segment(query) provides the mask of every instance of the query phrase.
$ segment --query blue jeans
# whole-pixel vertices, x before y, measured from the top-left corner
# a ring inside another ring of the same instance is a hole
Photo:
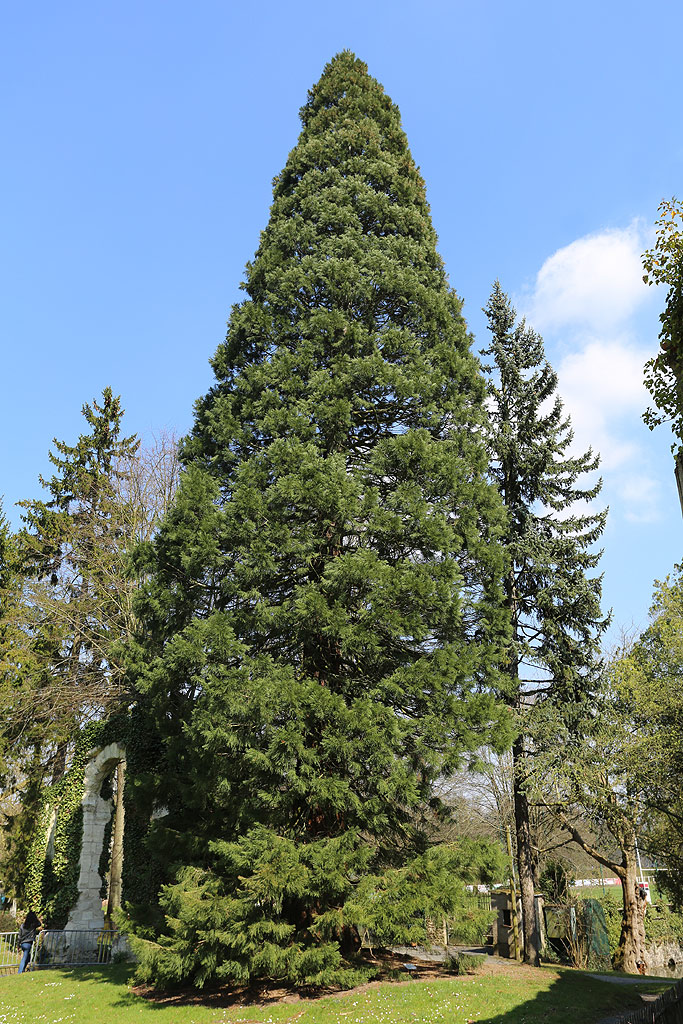
[[[20,947],[23,953],[20,965],[17,973],[22,973],[26,970],[31,954],[32,942],[22,942]]]

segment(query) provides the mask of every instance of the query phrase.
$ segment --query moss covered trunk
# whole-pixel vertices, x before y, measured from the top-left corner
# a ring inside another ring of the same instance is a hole
[[[614,959],[614,967],[630,974],[645,973],[646,965],[644,920],[646,908],[645,894],[638,884],[635,850],[625,850],[623,857],[623,869],[620,873],[623,899],[622,925],[619,944]]]

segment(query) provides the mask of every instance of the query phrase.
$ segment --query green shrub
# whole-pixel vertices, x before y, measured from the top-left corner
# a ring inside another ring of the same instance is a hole
[[[668,903],[658,902],[648,907],[645,918],[645,926],[646,938],[648,942],[683,941],[683,914],[672,911]]]
[[[457,913],[448,917],[448,927],[449,943],[457,945],[484,945],[491,926],[496,916],[496,912],[489,909],[472,897],[466,897]]]
[[[448,956],[444,962],[444,966],[447,971],[456,975],[471,974],[477,973],[481,968],[484,960],[484,956],[459,952]]]

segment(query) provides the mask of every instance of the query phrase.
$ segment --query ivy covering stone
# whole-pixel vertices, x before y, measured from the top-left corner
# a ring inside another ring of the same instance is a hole
[[[24,906],[35,909],[48,928],[63,928],[77,900],[83,825],[82,803],[85,771],[94,751],[115,742],[126,750],[127,772],[123,798],[127,816],[124,843],[123,889],[126,900],[134,904],[148,905],[156,900],[159,884],[144,842],[150,827],[152,804],[142,784],[158,758],[158,747],[142,728],[139,717],[120,715],[106,721],[91,723],[78,735],[68,771],[58,782],[43,789],[32,844],[27,858],[23,893]],[[104,832],[100,871],[103,878],[108,866],[108,842],[111,832],[111,822]],[[51,827],[55,820],[51,856],[47,856]]]

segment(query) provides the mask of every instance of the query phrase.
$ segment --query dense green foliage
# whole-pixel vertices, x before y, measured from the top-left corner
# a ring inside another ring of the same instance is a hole
[[[20,728],[13,720],[13,711],[35,672],[37,667],[28,650],[26,631],[28,625],[25,620],[24,581],[16,535],[12,533],[0,502],[0,706],[2,710],[0,729],[0,784],[3,796],[0,814],[3,832],[0,842],[0,879],[6,892],[16,892],[28,850],[31,846],[40,804],[40,773],[31,770],[36,765],[40,768],[40,760],[34,752],[40,745],[44,734],[40,724],[25,717]],[[22,802],[11,796],[11,783],[26,769],[32,783],[23,786]],[[10,844],[17,856],[9,857],[8,848]]]
[[[36,911],[45,925],[57,928],[65,927],[69,911],[76,901],[78,894],[79,864],[83,827],[82,799],[84,770],[88,760],[87,753],[90,744],[86,738],[85,744],[77,748],[69,771],[53,785],[42,789],[41,794],[40,810],[36,817],[32,842],[22,865],[22,872],[17,881],[17,892],[23,905]],[[51,839],[52,848],[48,856],[48,843]]]
[[[35,680],[40,671],[40,665],[28,641],[35,616],[27,606],[24,594],[25,585],[23,560],[18,536],[12,532],[0,501],[0,699],[3,712],[0,734],[0,774],[5,787],[16,773],[18,746],[22,753],[39,745],[49,724],[37,722],[35,717],[17,713],[18,706],[22,706],[22,696],[28,688],[35,687]]]
[[[670,422],[676,439],[673,448],[680,449],[683,442],[683,203],[674,197],[670,201],[664,200],[659,207],[660,216],[656,223],[656,238],[654,247],[643,254],[644,281],[648,284],[664,285],[667,289],[666,305],[660,317],[660,352],[645,364],[645,384],[653,399],[656,408],[647,410],[642,418],[651,429],[664,422]]]
[[[345,983],[355,976],[349,958],[358,943],[358,883],[424,863],[426,834],[422,819],[436,777],[457,765],[463,753],[487,742],[499,747],[509,739],[506,718],[490,693],[506,623],[499,601],[501,509],[495,490],[486,480],[484,388],[456,296],[448,287],[419,173],[410,156],[397,109],[354,55],[342,53],[328,65],[301,112],[303,131],[275,185],[271,216],[244,285],[248,297],[232,310],[227,337],[212,361],[217,382],[196,407],[195,425],[182,450],[186,467],[175,503],[154,542],[139,550],[137,568],[148,579],[137,608],[145,634],[131,658],[130,674],[165,743],[167,771],[159,775],[157,800],[170,810],[152,832],[160,858],[178,872],[163,892],[166,923],[157,943],[140,947],[143,976],[163,982],[272,977],[300,984]]]

